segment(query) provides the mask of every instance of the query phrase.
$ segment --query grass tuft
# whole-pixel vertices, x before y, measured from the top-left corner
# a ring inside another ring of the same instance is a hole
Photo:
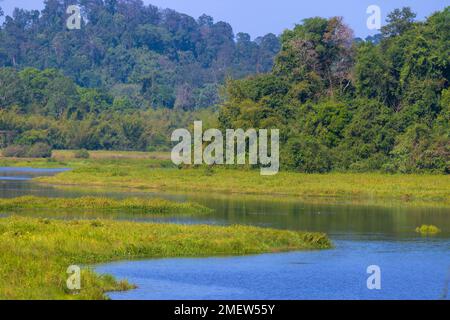
[[[416,228],[415,231],[423,235],[433,235],[438,233],[442,231],[436,226],[432,225],[423,225],[421,226]]]

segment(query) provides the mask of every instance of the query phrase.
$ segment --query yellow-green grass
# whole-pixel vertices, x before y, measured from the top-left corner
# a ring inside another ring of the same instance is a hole
[[[166,160],[170,160],[170,152],[150,152],[128,151],[112,151],[101,150],[97,151],[88,151],[91,159],[145,159]],[[53,158],[59,161],[65,161],[75,159],[75,154],[77,150],[56,150],[52,152],[52,158]]]
[[[216,168],[211,173],[202,168],[190,168],[182,169],[154,166],[143,160],[129,161],[122,161],[118,160],[106,162],[73,162],[68,164],[75,169],[52,177],[43,177],[36,179],[36,181],[58,185],[68,185],[77,186],[134,188],[167,191],[213,192],[280,196],[284,195],[302,198],[340,198],[363,199],[379,203],[395,201],[405,204],[439,206],[450,207],[450,176],[446,175],[416,174],[408,174],[352,173],[307,174],[291,172],[281,172],[274,176],[261,176],[258,170],[239,170]]]
[[[135,188],[146,190],[230,193],[296,197],[306,201],[316,201],[321,198],[346,199],[361,202],[366,201],[380,205],[390,205],[394,203],[401,205],[450,207],[450,175],[416,174],[348,173],[308,174],[289,172],[281,172],[274,176],[261,176],[258,170],[238,170],[215,167],[212,171],[202,167],[177,169],[169,160],[160,159],[159,154],[148,153],[148,158],[122,158],[115,156],[115,152],[107,152],[108,156],[88,159],[75,159],[68,156],[65,161],[38,159],[0,159],[0,166],[61,167],[67,167],[75,169],[52,177],[41,177],[35,181],[57,185],[112,188],[113,187],[130,189]],[[60,151],[64,154],[70,154],[70,151]]]
[[[72,168],[96,165],[119,165],[138,166],[144,164],[147,168],[162,167],[175,167],[170,160],[170,155],[160,152],[140,152],[121,152],[99,151],[89,151],[90,155],[90,159],[78,159],[74,157],[75,151],[53,151],[53,155],[52,158],[20,158],[0,157],[0,166],[7,167],[21,167],[44,168]]]
[[[54,198],[30,196],[22,196],[24,197],[0,199],[0,210],[29,209],[77,209],[88,210],[92,209],[99,210],[122,210],[128,212],[136,212],[150,214],[197,214],[208,213],[213,210],[195,203],[185,202],[175,202],[162,199],[154,199],[130,198],[118,200],[109,198],[88,196],[77,198]]]
[[[425,235],[433,235],[438,233],[442,231],[436,226],[432,225],[422,225],[419,227],[417,227],[415,231],[418,233]]]
[[[200,257],[224,255],[240,255],[299,250],[326,249],[331,247],[331,243],[325,234],[277,230],[246,226],[227,226],[158,224],[127,222],[120,222],[109,220],[81,221],[64,221],[18,217],[0,218],[0,299],[104,299],[107,291],[130,289],[132,286],[125,282],[116,282],[111,276],[99,276],[85,266],[113,261],[145,258],[190,257]],[[81,279],[81,290],[76,293],[67,289],[66,280],[69,275],[65,273],[70,265],[78,265],[84,267]]]

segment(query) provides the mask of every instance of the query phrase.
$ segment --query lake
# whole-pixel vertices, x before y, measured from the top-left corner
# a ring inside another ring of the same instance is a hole
[[[450,278],[450,208],[405,207],[393,205],[384,206],[356,203],[344,200],[338,203],[318,199],[315,203],[307,203],[291,198],[278,198],[215,194],[196,194],[132,192],[57,188],[35,184],[29,180],[36,176],[54,174],[60,171],[53,169],[46,170],[23,168],[0,168],[0,197],[31,195],[61,197],[72,197],[86,195],[104,195],[119,198],[132,196],[145,197],[160,197],[178,201],[195,201],[216,210],[213,214],[202,216],[153,218],[143,215],[131,215],[126,212],[87,214],[57,210],[47,210],[43,212],[16,212],[15,214],[29,215],[59,219],[104,218],[145,222],[167,222],[189,224],[244,224],[293,230],[302,230],[326,232],[334,242],[335,249],[320,251],[280,253],[249,256],[190,259],[161,259],[117,262],[93,267],[97,272],[112,274],[120,279],[127,279],[139,287],[135,290],[110,294],[111,299],[437,299],[448,298],[448,289]],[[378,265],[381,271],[381,290],[369,290],[366,283],[369,276],[366,271],[369,265]],[[435,224],[443,231],[434,237],[424,237],[414,232],[415,228],[423,224]],[[0,212],[5,217],[12,212]]]

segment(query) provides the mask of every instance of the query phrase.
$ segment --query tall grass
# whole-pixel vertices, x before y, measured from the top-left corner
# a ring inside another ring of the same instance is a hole
[[[239,255],[294,250],[326,249],[332,245],[325,234],[276,230],[245,226],[188,226],[169,224],[159,224],[120,222],[108,220],[86,221],[63,221],[18,217],[0,218],[0,299],[105,299],[105,291],[124,290],[133,287],[125,282],[118,282],[109,276],[100,276],[85,268],[81,278],[81,291],[72,292],[66,288],[67,268],[71,265],[87,265],[118,260],[144,258],[173,257],[196,257],[220,255]]]
[[[69,167],[75,169],[52,177],[42,177],[35,180],[46,183],[77,186],[135,188],[149,190],[232,193],[276,196],[281,195],[300,197],[305,200],[324,198],[343,198],[368,201],[382,205],[387,202],[397,202],[402,205],[450,207],[450,179],[449,175],[413,174],[350,173],[309,174],[290,172],[281,172],[274,176],[260,176],[259,170],[240,170],[217,168],[208,171],[203,168],[189,168],[177,169],[167,158],[167,154],[151,153],[91,152],[91,159],[75,159],[70,151],[61,151],[55,154],[55,160],[50,161],[37,159],[0,159],[0,166],[64,167]]]
[[[27,209],[39,209],[43,208],[56,209],[84,209],[107,210],[115,210],[138,211],[141,213],[156,214],[193,214],[208,213],[213,210],[195,203],[186,202],[182,203],[159,199],[130,198],[119,200],[108,198],[87,196],[79,198],[54,198],[30,196],[17,197],[19,198],[0,199],[0,210]]]
[[[406,175],[398,174],[394,175],[377,173],[350,173],[306,174],[290,172],[281,172],[274,176],[261,176],[257,170],[239,170],[215,168],[212,173],[208,173],[202,168],[192,168],[180,169],[157,166],[144,160],[117,160],[113,162],[105,162],[93,161],[81,164],[76,162],[68,163],[74,170],[62,173],[52,177],[42,177],[35,180],[44,183],[99,187],[114,187],[169,191],[213,192],[265,195],[286,195],[305,198],[318,198],[325,197],[361,199],[365,199],[382,203],[386,200],[394,200],[404,204],[450,206],[450,177],[445,175],[417,174]]]

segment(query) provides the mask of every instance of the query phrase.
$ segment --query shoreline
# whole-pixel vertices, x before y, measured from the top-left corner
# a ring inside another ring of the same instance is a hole
[[[171,224],[143,223],[106,220],[86,221],[62,221],[20,217],[16,216],[0,219],[0,257],[2,261],[0,268],[0,275],[5,275],[4,280],[0,285],[0,299],[106,299],[105,292],[122,291],[134,288],[128,282],[115,280],[112,276],[96,274],[90,267],[83,268],[81,273],[82,289],[74,295],[65,286],[65,280],[68,276],[65,271],[71,265],[87,266],[122,261],[133,261],[139,259],[168,258],[193,258],[225,256],[241,256],[264,253],[329,249],[333,246],[331,241],[324,233],[310,232],[300,232],[248,226],[221,226],[199,225],[191,226]],[[23,293],[14,283],[27,283],[27,290]],[[25,260],[29,269],[25,273],[20,270]],[[33,276],[44,271],[43,277]]]
[[[135,187],[116,185],[112,186],[103,184],[95,185],[60,183],[53,183],[32,179],[31,181],[37,185],[50,186],[59,189],[78,190],[88,188],[91,190],[104,190],[108,187],[108,190],[127,193],[151,192],[156,194],[179,195],[209,195],[229,197],[230,196],[238,196],[238,198],[257,198],[263,195],[267,201],[287,201],[300,202],[310,204],[320,204],[325,203],[335,205],[355,205],[381,207],[413,207],[436,208],[450,208],[450,201],[399,199],[390,197],[386,197],[366,195],[336,195],[332,196],[328,195],[298,195],[286,193],[257,193],[227,190],[219,190],[209,191],[200,189],[193,191],[189,188],[179,189],[165,189],[154,187]]]
[[[311,174],[283,171],[274,176],[261,177],[257,170],[210,167],[177,168],[159,153],[139,153],[139,158],[132,152],[106,152],[99,151],[91,152],[91,159],[74,159],[69,151],[58,151],[57,157],[50,159],[20,159],[0,158],[0,165],[17,166],[27,166],[35,168],[70,168],[72,169],[55,175],[31,179],[34,183],[59,187],[84,188],[118,188],[125,192],[141,191],[181,193],[186,192],[199,192],[229,195],[260,196],[275,198],[294,198],[301,201],[316,203],[322,201],[336,203],[343,202],[366,204],[387,207],[395,206],[450,207],[450,176],[424,173],[418,174],[386,174],[375,172],[368,173],[338,172],[323,174]]]
[[[215,169],[212,174],[205,174],[203,168],[175,169],[141,167],[137,164],[121,166],[120,161],[117,167],[88,166],[78,168],[49,177],[40,177],[32,180],[35,182],[55,186],[87,187],[100,188],[105,187],[121,188],[125,190],[140,190],[168,192],[198,192],[219,193],[231,195],[242,195],[284,197],[294,197],[301,200],[333,199],[337,201],[346,200],[362,202],[372,202],[382,204],[389,202],[409,206],[433,206],[450,207],[450,177],[441,175],[391,175],[375,173],[350,173],[308,174],[289,172],[283,172],[276,176],[263,178],[255,171],[224,169]]]

